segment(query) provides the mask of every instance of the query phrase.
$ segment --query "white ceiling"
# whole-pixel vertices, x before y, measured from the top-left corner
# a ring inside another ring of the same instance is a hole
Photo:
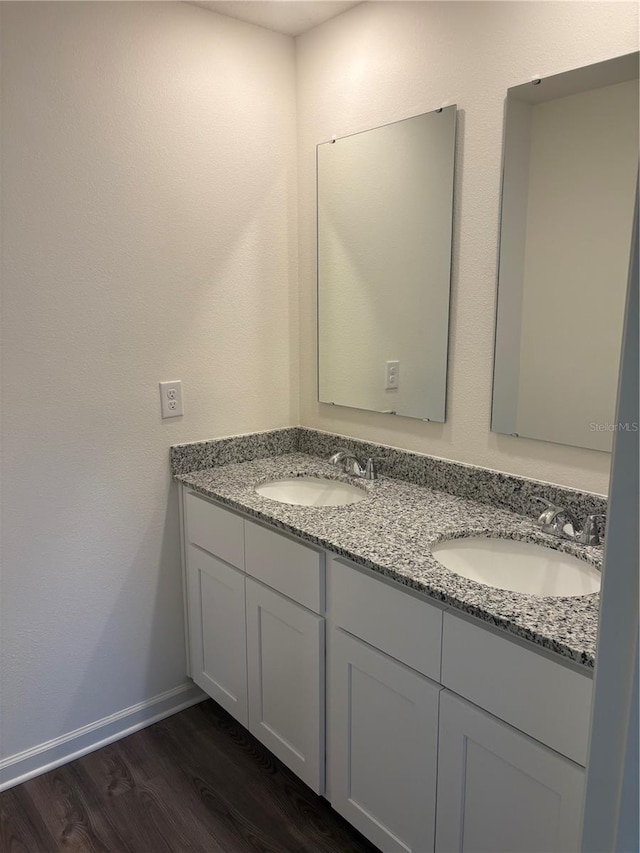
[[[297,36],[358,4],[362,0],[353,0],[349,3],[342,0],[189,0],[190,4],[200,6],[221,14],[235,18],[292,36]]]

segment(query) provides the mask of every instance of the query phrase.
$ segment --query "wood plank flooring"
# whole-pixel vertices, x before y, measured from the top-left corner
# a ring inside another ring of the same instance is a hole
[[[318,797],[213,701],[208,700],[84,757],[0,794],[0,853],[159,853],[378,853],[373,847],[334,812],[326,801]]]

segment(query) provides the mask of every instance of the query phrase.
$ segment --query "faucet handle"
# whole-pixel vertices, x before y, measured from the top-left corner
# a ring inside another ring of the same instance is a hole
[[[550,525],[552,522],[555,514],[559,508],[546,498],[534,494],[533,500],[544,504],[546,508],[540,515],[537,520],[539,525],[543,527]]]
[[[538,523],[544,532],[577,541],[577,536],[579,529],[579,524],[574,514],[568,508],[555,505],[545,499],[540,499],[547,505],[547,509],[539,516]]]
[[[578,541],[578,537],[580,525],[575,515],[568,508],[560,507],[553,511],[551,521],[556,527],[559,535],[573,540]]]
[[[369,457],[366,461],[365,467],[364,478],[369,480],[378,479],[377,467],[375,461],[373,457]]]
[[[365,462],[361,463],[357,456],[349,451],[343,450],[339,450],[330,457],[329,462],[335,465],[343,463],[343,469],[346,474],[370,480],[377,479],[377,472],[375,462],[373,458],[369,457]]]
[[[331,455],[329,459],[329,463],[335,465],[339,464],[344,458],[347,452],[344,450],[339,450]]]
[[[582,531],[576,535],[576,541],[585,545],[597,546],[601,544],[600,535],[598,525],[596,520],[600,518],[605,520],[605,515],[601,513],[587,515]]]

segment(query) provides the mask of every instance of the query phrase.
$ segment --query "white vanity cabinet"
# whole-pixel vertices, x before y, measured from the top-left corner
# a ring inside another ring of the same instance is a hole
[[[382,850],[426,853],[434,848],[439,698],[440,646],[443,610],[368,575],[335,558],[328,568],[328,618],[332,622],[328,639],[327,724],[327,748],[328,796],[333,807]]]
[[[370,571],[312,547],[293,537],[228,510],[182,487],[187,629],[191,677],[246,727],[316,792],[327,796],[333,807],[384,853],[570,853],[579,849],[592,682],[588,673],[524,642]]]
[[[321,613],[324,603],[324,554],[273,530],[268,530],[185,490],[184,513],[187,613],[187,631],[191,677],[209,695],[237,719],[317,793],[324,792],[324,619]]]
[[[327,758],[328,796],[334,808],[385,853],[400,851],[455,853],[568,853],[579,849],[592,680],[585,675],[465,617],[335,558],[328,565],[327,619],[331,623],[327,651]]]

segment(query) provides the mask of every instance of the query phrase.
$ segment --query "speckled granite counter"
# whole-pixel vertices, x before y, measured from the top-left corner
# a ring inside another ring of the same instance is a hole
[[[286,452],[281,455],[176,474],[177,479],[202,494],[371,569],[492,624],[590,668],[594,666],[599,600],[598,593],[576,598],[546,598],[490,588],[458,576],[441,566],[431,555],[431,546],[441,540],[481,534],[541,543],[571,553],[599,567],[603,548],[588,548],[542,533],[533,519],[466,498],[433,490],[401,480],[384,477],[368,483],[341,476],[335,467],[315,456]],[[301,475],[312,475],[352,481],[367,491],[368,499],[344,507],[306,507],[284,504],[257,495],[255,485],[261,482]]]

